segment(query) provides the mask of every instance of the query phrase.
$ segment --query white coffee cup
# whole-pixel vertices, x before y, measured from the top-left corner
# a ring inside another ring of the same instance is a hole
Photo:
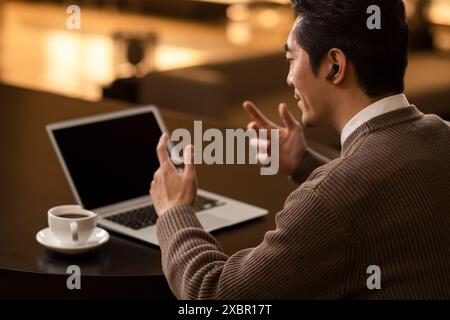
[[[98,217],[96,213],[84,209],[77,205],[62,205],[49,209],[48,214],[48,223],[51,231],[55,238],[63,244],[72,245],[80,245],[88,241],[96,227]]]

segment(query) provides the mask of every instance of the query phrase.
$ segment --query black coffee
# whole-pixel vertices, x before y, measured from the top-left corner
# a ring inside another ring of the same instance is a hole
[[[73,219],[85,218],[89,216],[88,215],[77,213],[64,213],[66,214],[62,214],[58,215],[59,217]]]

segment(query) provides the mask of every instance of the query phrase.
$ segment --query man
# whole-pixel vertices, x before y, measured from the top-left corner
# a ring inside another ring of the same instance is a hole
[[[202,229],[191,205],[196,197],[196,180],[194,164],[186,164],[183,174],[178,175],[167,154],[167,134],[162,137],[157,149],[161,165],[151,184],[150,194],[159,216],[157,231],[161,246],[163,269],[172,291],[180,299],[450,299],[450,125],[435,115],[424,115],[403,96],[405,70],[407,65],[408,27],[405,21],[405,9],[402,0],[296,0],[292,4],[298,16],[287,40],[286,57],[290,64],[287,84],[293,88],[302,114],[301,124],[309,126],[325,123],[332,124],[341,135],[342,149],[339,159],[328,161],[311,151],[305,143],[300,125],[292,116],[284,104],[279,105],[279,112],[284,124],[280,129],[280,172],[301,184],[288,198],[276,218],[276,230],[267,232],[260,245],[228,256],[221,251],[215,239]],[[254,119],[248,126],[252,128],[272,128],[277,126],[263,116],[251,102],[245,102],[244,107]],[[367,7],[377,4],[381,10],[381,29],[370,30],[366,25]],[[192,147],[185,154],[192,155]]]

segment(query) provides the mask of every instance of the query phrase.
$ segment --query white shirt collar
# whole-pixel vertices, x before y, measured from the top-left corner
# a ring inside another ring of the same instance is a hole
[[[368,106],[363,109],[350,119],[343,129],[341,133],[341,146],[343,146],[346,139],[359,127],[364,123],[375,117],[385,113],[393,111],[402,108],[410,106],[409,102],[404,94],[396,94],[398,95],[393,95],[380,100]]]

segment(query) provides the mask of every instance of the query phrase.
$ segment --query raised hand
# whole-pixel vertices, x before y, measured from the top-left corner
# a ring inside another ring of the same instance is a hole
[[[149,193],[158,215],[162,214],[174,206],[186,204],[191,205],[195,202],[197,191],[197,180],[193,157],[194,153],[192,145],[187,146],[184,153],[184,171],[179,173],[172,162],[168,154],[167,149],[168,134],[164,133],[160,139],[156,150],[160,165],[159,169],[155,172]]]
[[[250,101],[243,102],[243,108],[247,111],[253,120],[247,126],[248,129],[254,129],[258,131],[260,129],[279,129],[279,172],[288,176],[292,174],[298,167],[305,152],[307,147],[303,132],[303,128],[299,122],[293,117],[285,103],[280,103],[278,108],[279,114],[283,122],[283,126],[279,126],[269,119]],[[267,150],[270,150],[270,138],[265,142],[261,142],[268,144]],[[258,153],[258,161],[264,156]]]

